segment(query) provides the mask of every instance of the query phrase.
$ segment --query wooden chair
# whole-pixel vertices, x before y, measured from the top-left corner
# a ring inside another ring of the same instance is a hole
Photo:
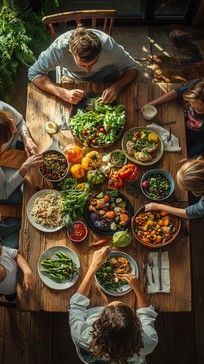
[[[102,25],[103,31],[111,36],[114,20],[117,15],[117,10],[105,10],[84,10],[76,11],[61,13],[50,15],[43,17],[42,21],[47,27],[52,38],[55,39],[58,35],[56,29],[56,25],[63,24],[67,29],[63,31],[69,30],[68,29],[68,23],[76,24],[74,25],[76,26],[80,24],[85,25],[83,22],[90,24],[92,28],[97,28],[98,24]]]
[[[22,205],[14,205],[0,204],[0,220],[4,217],[21,217],[22,211]]]

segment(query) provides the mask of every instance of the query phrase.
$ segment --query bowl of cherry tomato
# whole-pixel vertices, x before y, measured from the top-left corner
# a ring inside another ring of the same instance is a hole
[[[167,199],[173,194],[175,186],[173,177],[172,176],[168,171],[161,169],[152,169],[148,171],[142,176],[140,184],[141,190],[146,197],[151,200],[156,201],[163,201]]]
[[[84,241],[86,238],[88,234],[88,230],[86,226],[83,222],[79,221],[75,221],[72,226],[70,230],[67,231],[67,234],[71,241],[74,242],[78,243]]]

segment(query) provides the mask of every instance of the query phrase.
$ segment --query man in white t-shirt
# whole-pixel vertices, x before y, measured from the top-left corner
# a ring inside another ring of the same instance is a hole
[[[10,300],[11,296],[15,298],[17,279],[17,274],[18,266],[22,270],[23,276],[23,287],[25,291],[31,291],[34,285],[34,277],[32,271],[23,257],[16,249],[13,249],[0,245],[0,294],[3,295]]]

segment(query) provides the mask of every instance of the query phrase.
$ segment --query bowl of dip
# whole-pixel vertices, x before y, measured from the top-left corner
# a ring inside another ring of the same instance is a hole
[[[157,112],[157,110],[155,106],[150,104],[149,104],[145,106],[144,105],[143,112],[143,116],[145,120],[151,120],[156,116]]]
[[[88,230],[86,226],[83,222],[79,221],[75,221],[72,226],[71,229],[67,231],[67,234],[71,241],[76,243],[81,242],[86,238],[88,234]]]

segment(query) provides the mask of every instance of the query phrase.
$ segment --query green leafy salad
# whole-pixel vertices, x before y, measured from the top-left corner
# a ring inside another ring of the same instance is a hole
[[[124,107],[120,104],[115,105],[109,104],[103,104],[99,102],[99,98],[91,99],[93,109],[89,111],[78,109],[77,113],[68,121],[69,126],[74,136],[80,140],[84,146],[97,146],[108,145],[114,143],[118,138],[119,132],[123,127],[126,121]]]

